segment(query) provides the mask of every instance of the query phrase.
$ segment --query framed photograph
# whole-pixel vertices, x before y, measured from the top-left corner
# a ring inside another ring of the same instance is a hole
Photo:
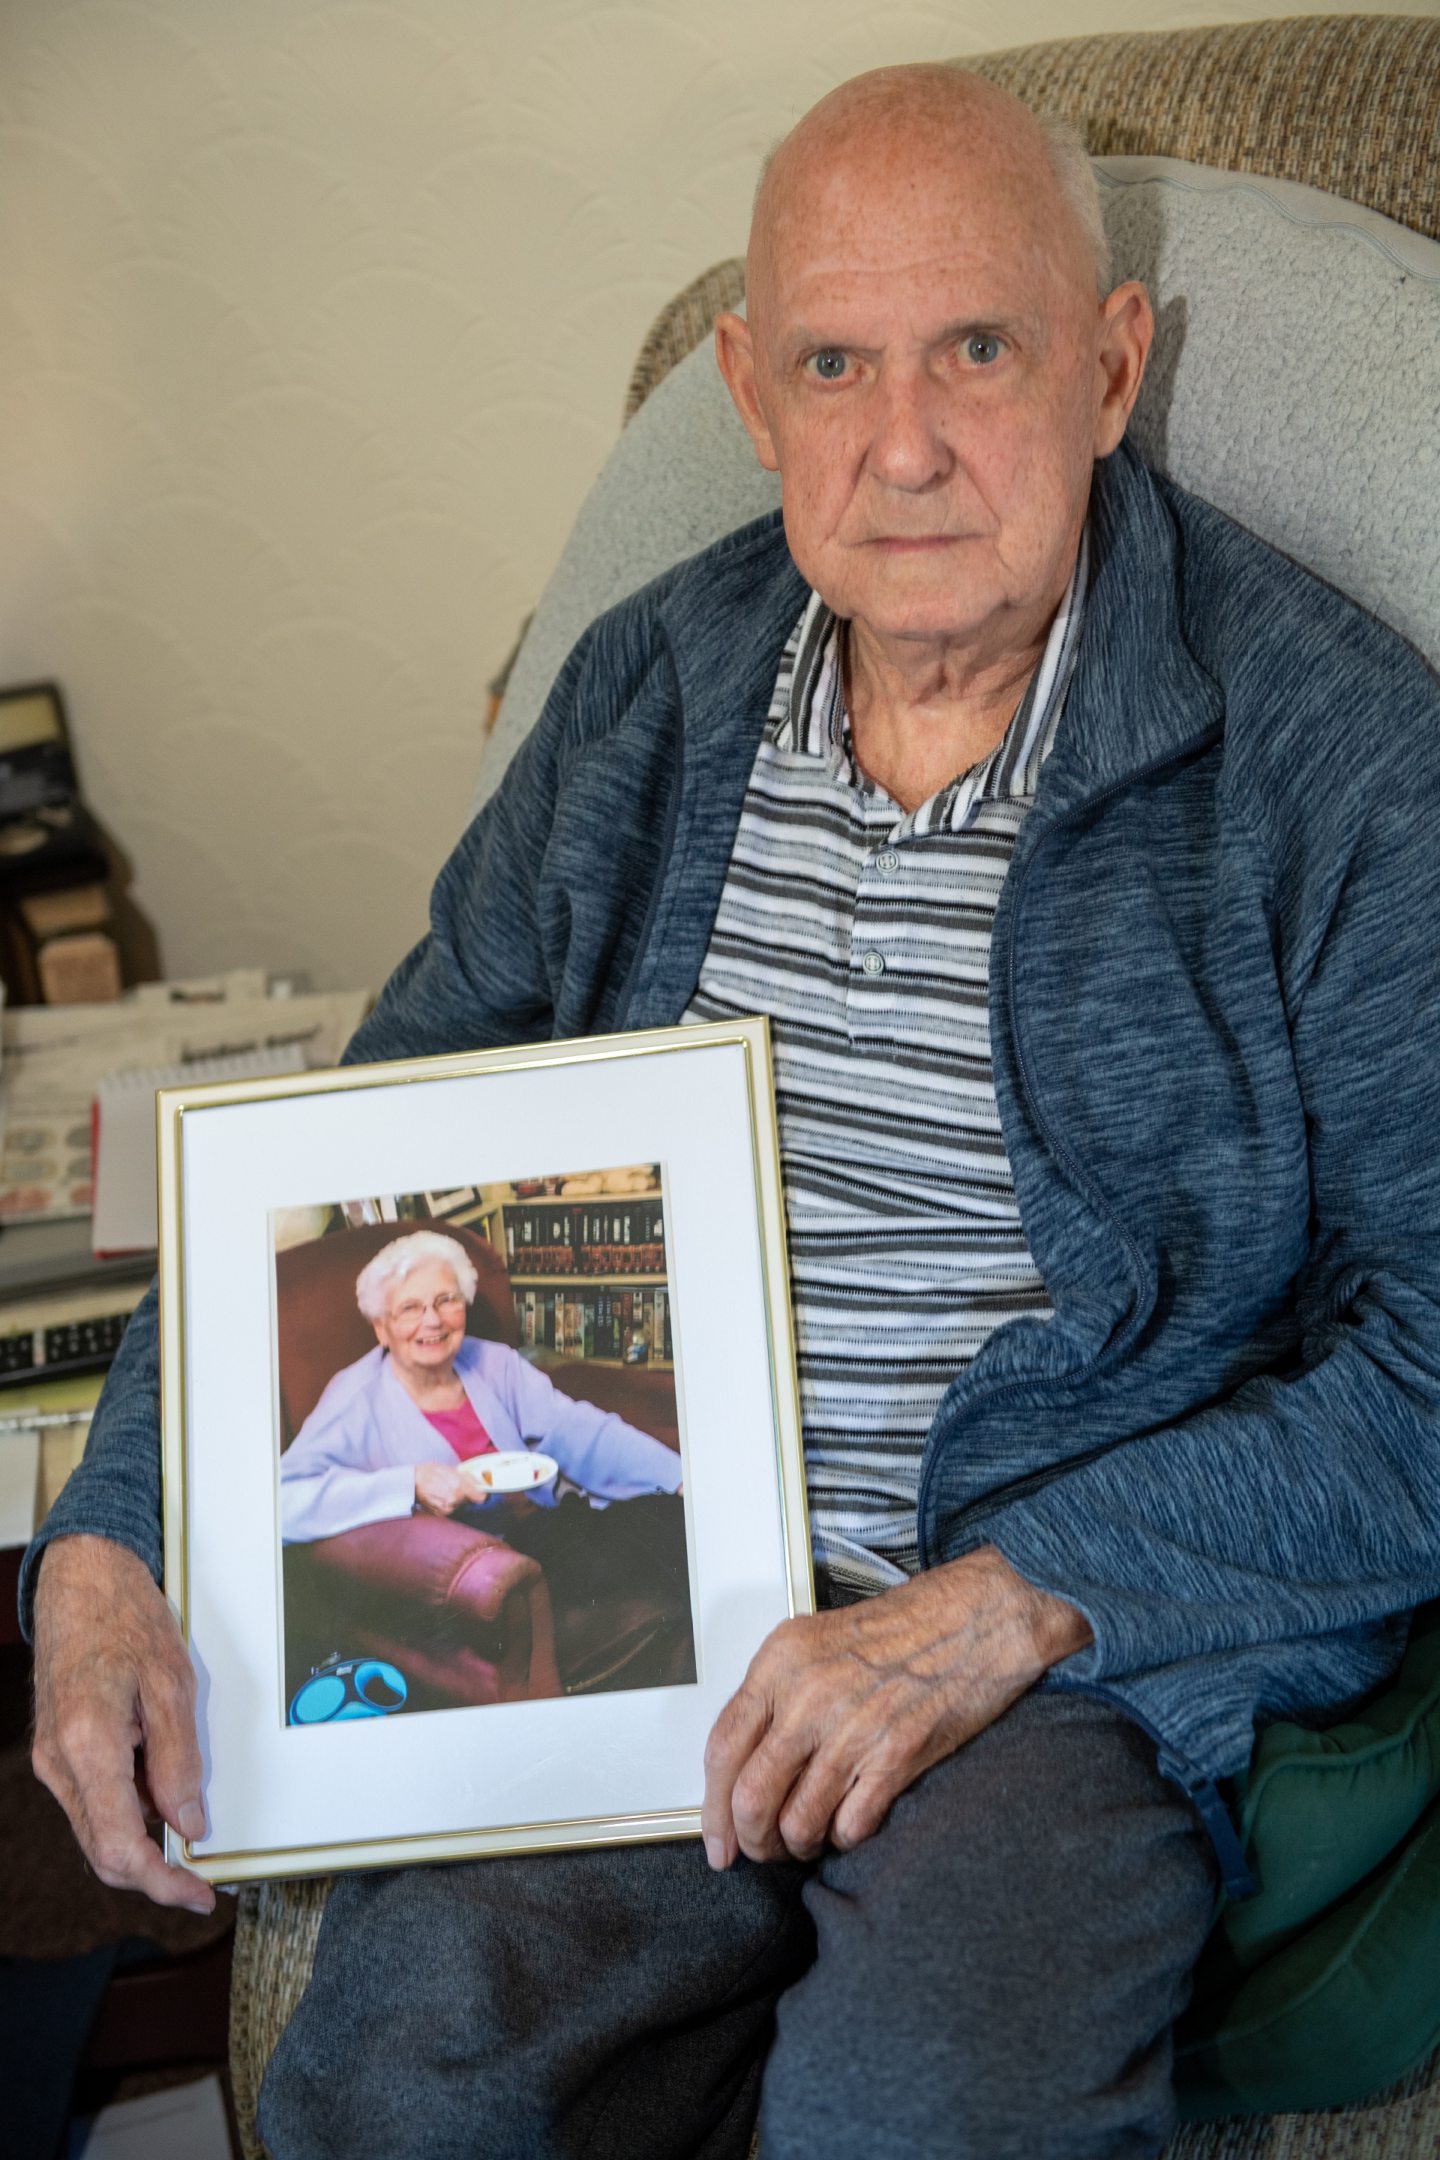
[[[768,1030],[757,1020],[162,1091],[158,1097],[165,1576],[198,1674],[207,1835],[168,1849],[202,1877],[223,1881],[697,1833],[707,1732],[770,1628],[813,1603]]]

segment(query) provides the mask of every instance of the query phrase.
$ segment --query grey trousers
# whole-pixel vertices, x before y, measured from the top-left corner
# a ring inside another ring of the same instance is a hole
[[[262,2092],[260,2131],[276,2160],[745,2160],[758,2105],[763,2160],[1149,2160],[1172,2128],[1171,2028],[1212,1915],[1216,1872],[1191,1804],[1156,1771],[1152,1744],[1108,1705],[1059,1694],[1033,1694],[901,1796],[882,1831],[854,1852],[818,1862],[709,1871],[697,1842],[518,1858],[341,1879],[328,1902],[312,1982],[275,2055]]]

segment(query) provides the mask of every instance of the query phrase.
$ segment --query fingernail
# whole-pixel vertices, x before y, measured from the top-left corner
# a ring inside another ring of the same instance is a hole
[[[203,1836],[205,1825],[203,1806],[197,1801],[193,1800],[185,1803],[178,1812],[178,1825],[184,1837],[190,1841]]]
[[[728,1866],[728,1855],[725,1843],[719,1836],[711,1834],[704,1837],[704,1844],[708,1862],[712,1869],[723,1870]]]

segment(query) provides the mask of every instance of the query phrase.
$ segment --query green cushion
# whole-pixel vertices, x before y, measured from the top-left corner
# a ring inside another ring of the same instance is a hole
[[[1236,2113],[1277,2113],[1350,2103],[1401,2075],[1435,2045],[1440,2031],[1440,1603],[1417,1614],[1401,1672],[1361,1712],[1322,1732],[1279,1723],[1264,1730],[1239,1796],[1241,1837],[1260,1891],[1252,1900],[1225,1902],[1197,1972],[1195,2000],[1178,2036],[1176,2074],[1182,2113],[1189,2119]]]

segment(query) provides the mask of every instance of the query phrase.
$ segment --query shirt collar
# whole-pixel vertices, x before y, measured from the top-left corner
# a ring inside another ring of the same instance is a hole
[[[1042,657],[999,744],[979,763],[959,776],[912,814],[916,831],[959,830],[970,822],[981,801],[1033,797],[1041,768],[1050,751],[1076,657],[1088,590],[1090,547],[1086,527],[1067,589],[1049,631]],[[855,762],[843,692],[841,621],[813,591],[782,654],[767,721],[768,738],[777,748],[828,763],[835,775],[854,787],[866,785]]]

